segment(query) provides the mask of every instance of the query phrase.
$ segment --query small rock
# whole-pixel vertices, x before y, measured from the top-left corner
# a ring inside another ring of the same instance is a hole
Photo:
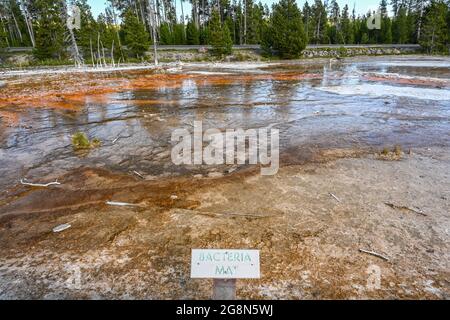
[[[2,88],[6,87],[6,82],[4,81],[0,81],[0,88]]]

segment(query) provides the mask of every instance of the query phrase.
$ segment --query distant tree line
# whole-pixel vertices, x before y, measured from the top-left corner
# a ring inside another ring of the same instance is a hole
[[[86,0],[0,0],[0,47],[11,47],[28,46],[33,47],[35,57],[40,60],[73,58],[80,63],[88,60],[95,64],[106,63],[106,58],[125,61],[130,57],[142,57],[153,42],[160,45],[212,45],[216,54],[229,54],[233,44],[261,44],[266,51],[287,58],[297,58],[307,44],[394,44],[417,43],[430,53],[447,52],[450,39],[450,0],[390,0],[381,0],[378,11],[381,15],[381,29],[369,30],[366,21],[374,12],[359,15],[347,5],[341,8],[336,0],[308,0],[301,9],[294,0],[281,0],[270,8],[252,0],[189,0],[193,11],[184,13],[185,7],[180,5],[187,0],[178,0],[180,4],[177,11],[176,0],[107,0],[107,6],[104,12],[95,19]],[[81,29],[72,31],[67,28],[66,21],[72,4],[81,8]],[[388,13],[388,3],[393,9]]]

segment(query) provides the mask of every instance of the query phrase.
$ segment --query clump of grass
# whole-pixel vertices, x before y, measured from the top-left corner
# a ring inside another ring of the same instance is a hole
[[[101,146],[101,142],[98,138],[94,138],[91,142],[91,146],[94,147],[99,147]]]
[[[396,145],[393,149],[386,147],[384,147],[380,153],[380,158],[384,160],[388,160],[395,161],[401,160],[403,153],[402,147],[400,145]]]
[[[400,145],[396,145],[394,149],[394,152],[397,156],[401,156],[403,152],[401,147]]]
[[[86,149],[90,148],[91,145],[89,140],[86,134],[82,132],[76,132],[72,137],[72,144],[74,148],[74,149],[78,150],[82,149]]]
[[[101,146],[101,142],[98,138],[94,138],[91,142],[85,133],[81,132],[76,132],[72,137],[72,144],[74,149],[77,150],[84,150],[93,148]]]
[[[385,156],[389,155],[390,151],[389,148],[386,147],[384,148],[383,149],[381,153],[381,154]]]

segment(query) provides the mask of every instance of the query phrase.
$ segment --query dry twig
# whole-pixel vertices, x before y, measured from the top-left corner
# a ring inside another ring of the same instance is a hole
[[[376,257],[380,258],[386,261],[389,261],[389,257],[388,259],[387,257],[375,252],[362,249],[359,249],[360,252],[375,256]]]
[[[334,198],[337,202],[341,202],[341,200],[336,196],[332,193],[329,193],[330,196]]]
[[[37,183],[32,183],[26,182],[26,179],[21,179],[20,182],[23,186],[24,185],[35,187],[48,187],[54,185],[62,185],[56,179],[56,181],[45,184]]]
[[[400,206],[390,203],[386,203],[384,204],[390,207],[390,208],[403,211],[407,211],[415,213],[423,216],[427,216],[427,214],[426,214],[420,210],[420,211],[412,209],[408,207],[404,206]]]

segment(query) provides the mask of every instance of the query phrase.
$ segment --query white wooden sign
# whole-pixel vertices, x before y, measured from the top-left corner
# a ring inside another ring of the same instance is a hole
[[[256,279],[260,278],[260,263],[259,250],[238,250],[216,249],[192,249],[191,266],[191,278],[202,278],[225,279]]]

